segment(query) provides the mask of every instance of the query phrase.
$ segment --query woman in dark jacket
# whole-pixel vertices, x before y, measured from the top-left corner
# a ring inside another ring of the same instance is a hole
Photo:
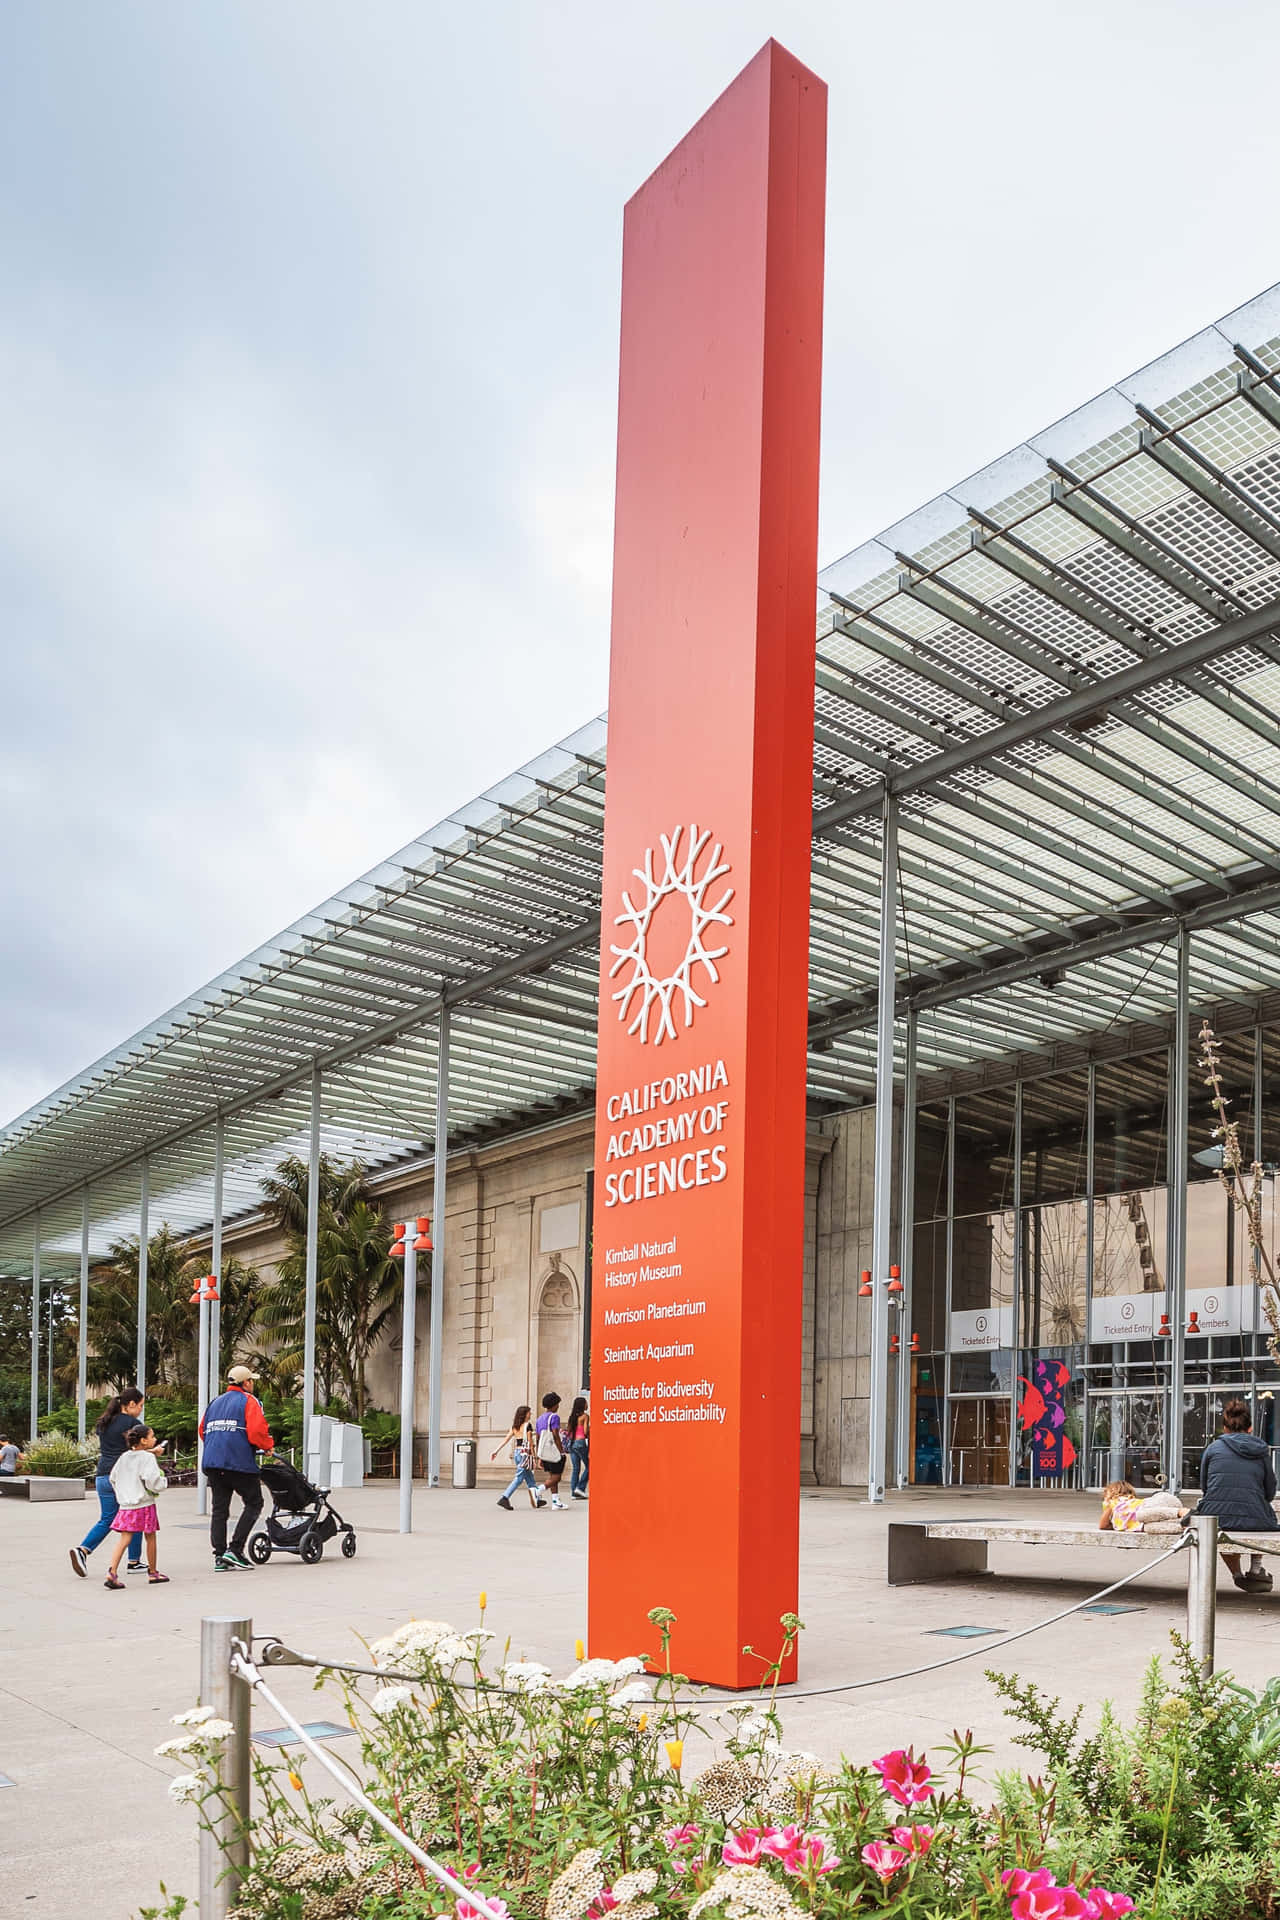
[[[1223,1412],[1223,1433],[1205,1449],[1200,1466],[1200,1484],[1203,1496],[1195,1512],[1201,1515],[1216,1515],[1223,1529],[1254,1533],[1280,1530],[1280,1522],[1272,1505],[1278,1488],[1269,1448],[1250,1433],[1251,1419],[1247,1404],[1238,1398],[1226,1403]],[[1224,1551],[1223,1556],[1237,1586],[1248,1591],[1270,1591],[1273,1583],[1258,1554],[1252,1554],[1248,1573],[1241,1572],[1241,1553]]]

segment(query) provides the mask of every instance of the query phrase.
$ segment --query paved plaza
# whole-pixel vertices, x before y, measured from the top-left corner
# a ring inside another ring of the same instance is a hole
[[[161,1547],[170,1586],[104,1591],[105,1547],[94,1557],[88,1581],[73,1578],[64,1549],[85,1527],[95,1506],[0,1504],[0,1769],[15,1785],[0,1792],[0,1913],[44,1915],[46,1920],[126,1920],[160,1884],[195,1894],[193,1817],[168,1802],[164,1783],[176,1769],[153,1756],[173,1713],[195,1701],[200,1614],[241,1612],[303,1650],[361,1658],[352,1630],[371,1637],[414,1615],[477,1625],[479,1590],[488,1590],[488,1624],[517,1651],[566,1671],[584,1629],[588,1510],[500,1512],[491,1491],[419,1493],[412,1538],[398,1535],[395,1488],[378,1484],[334,1499],[360,1528],[359,1557],[307,1567],[286,1556],[244,1575],[214,1575],[192,1491],[165,1495]],[[890,1590],[884,1582],[886,1518],[1047,1513],[1066,1520],[1095,1516],[1096,1502],[1083,1495],[989,1491],[897,1495],[880,1511],[833,1491],[802,1496],[802,1687],[821,1688],[946,1657],[968,1643],[932,1635],[954,1625],[1016,1630],[1130,1571],[1136,1562],[1113,1551],[995,1547],[994,1578]],[[908,1742],[921,1749],[966,1726],[997,1751],[989,1766],[1018,1763],[978,1656],[934,1675],[784,1706],[788,1742],[831,1758],[841,1749],[862,1760]],[[1147,1658],[1184,1622],[1185,1572],[1181,1560],[1148,1572],[1120,1598],[1141,1611],[1076,1617],[990,1658],[1072,1698],[1134,1704]],[[1220,1573],[1219,1660],[1253,1685],[1273,1673],[1280,1602],[1239,1595]],[[293,1709],[320,1718],[326,1709],[306,1670],[279,1671],[272,1683]],[[661,1536],[661,1508],[637,1504],[636,1523]],[[257,1708],[255,1726],[272,1725],[270,1710]]]

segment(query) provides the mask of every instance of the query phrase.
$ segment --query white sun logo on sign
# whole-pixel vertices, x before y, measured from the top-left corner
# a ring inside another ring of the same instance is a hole
[[[704,939],[709,928],[734,924],[725,910],[735,891],[730,885],[709,905],[707,890],[731,871],[718,841],[697,870],[712,834],[690,825],[683,855],[679,850],[685,827],[659,836],[662,853],[659,863],[652,848],[646,850],[643,867],[632,870],[643,891],[638,906],[627,889],[622,892],[623,912],[615,917],[615,926],[633,930],[629,945],[610,944],[615,959],[608,976],[612,979],[629,964],[632,975],[612,996],[619,1004],[619,1020],[629,1020],[628,1032],[647,1042],[651,1013],[655,1020],[653,1043],[678,1036],[673,1009],[682,1010],[685,1029],[692,1025],[695,1010],[708,1004],[693,983],[693,969],[701,965],[709,983],[720,981],[716,963],[730,951],[726,945],[708,947]],[[648,940],[654,915],[663,901],[678,897],[688,906],[690,926],[683,958],[671,974],[657,978],[649,965]]]

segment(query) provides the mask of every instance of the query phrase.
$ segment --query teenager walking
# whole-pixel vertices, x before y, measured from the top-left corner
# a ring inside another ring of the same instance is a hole
[[[250,1369],[240,1364],[229,1369],[227,1389],[210,1403],[198,1428],[203,1445],[202,1467],[210,1489],[211,1526],[210,1535],[215,1571],[249,1570],[251,1564],[244,1551],[250,1533],[262,1509],[263,1499],[256,1450],[273,1451],[274,1445],[261,1404],[251,1390],[257,1379]],[[228,1548],[227,1532],[232,1494],[241,1499],[241,1512]]]
[[[143,1393],[137,1385],[128,1385],[109,1401],[95,1427],[99,1450],[95,1486],[100,1505],[99,1517],[79,1545],[68,1549],[72,1570],[80,1577],[86,1577],[88,1557],[112,1529],[119,1505],[111,1478],[112,1469],[126,1450],[126,1436],[139,1422],[143,1406]],[[128,1572],[143,1571],[141,1533],[135,1533],[129,1541]]]
[[[571,1478],[571,1499],[586,1500],[589,1475],[589,1419],[588,1402],[583,1394],[574,1399],[565,1429],[565,1440],[572,1465]]]
[[[515,1469],[514,1477],[496,1503],[505,1509],[512,1512],[511,1496],[523,1485],[528,1491],[531,1505],[536,1508],[547,1504],[538,1491],[534,1471],[536,1439],[530,1417],[531,1406],[522,1403],[515,1411],[509,1431],[490,1456],[491,1462],[505,1449],[510,1448],[511,1459]]]
[[[553,1509],[562,1509],[564,1505],[559,1496],[566,1455],[562,1436],[559,1409],[561,1398],[558,1393],[550,1392],[543,1396],[542,1403],[543,1412],[539,1415],[536,1425],[536,1445],[537,1457],[543,1471],[545,1485]]]
[[[119,1591],[125,1584],[117,1575],[128,1537],[145,1539],[149,1585],[167,1583],[169,1577],[157,1569],[158,1512],[155,1499],[168,1483],[156,1455],[159,1447],[152,1429],[136,1421],[125,1436],[125,1449],[112,1467],[110,1479],[119,1506],[110,1526],[117,1536],[104,1586]]]

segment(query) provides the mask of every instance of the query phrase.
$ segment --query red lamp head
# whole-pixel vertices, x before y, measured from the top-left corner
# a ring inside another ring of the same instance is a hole
[[[914,1354],[918,1354],[920,1350],[920,1337],[918,1332],[913,1332],[911,1336],[910,1345],[910,1351]]]
[[[891,1338],[889,1350],[891,1355],[895,1355],[899,1353],[900,1349],[899,1335],[895,1331]]]
[[[1171,1328],[1169,1324],[1169,1317],[1167,1313],[1162,1313],[1160,1325],[1157,1331],[1157,1337],[1162,1338],[1171,1337]]]
[[[211,1273],[207,1278],[202,1299],[211,1302],[219,1301],[218,1277]]]
[[[393,1241],[388,1252],[392,1259],[399,1259],[405,1256],[405,1244],[406,1222],[395,1222],[393,1226]]]
[[[189,1305],[198,1305],[205,1298],[200,1289],[200,1282],[197,1280],[194,1284],[194,1289],[190,1297]]]
[[[868,1297],[872,1295],[871,1275],[870,1270],[862,1270],[861,1283],[859,1290],[859,1297]]]
[[[431,1223],[429,1217],[418,1217],[415,1222],[417,1233],[414,1243],[414,1250],[419,1253],[433,1251],[433,1245],[430,1235],[430,1227]]]
[[[902,1293],[904,1289],[900,1276],[900,1268],[896,1265],[891,1265],[889,1272],[889,1279],[887,1289],[889,1293],[894,1294]]]
[[[1194,1309],[1190,1314],[1187,1330],[1187,1334],[1192,1337],[1200,1335],[1202,1331],[1199,1325],[1198,1318],[1198,1312]]]

